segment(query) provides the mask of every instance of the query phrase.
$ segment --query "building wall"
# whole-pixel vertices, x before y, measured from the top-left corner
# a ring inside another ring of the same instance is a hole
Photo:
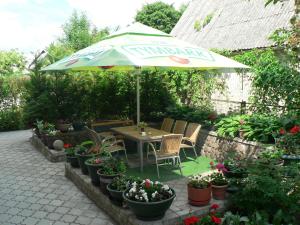
[[[225,114],[231,111],[240,111],[241,102],[244,101],[248,102],[250,96],[251,88],[251,75],[250,73],[246,74],[232,73],[223,73],[220,79],[222,79],[225,83],[225,90],[221,92],[219,91],[215,91],[212,96],[212,100],[214,107],[215,111],[218,113],[225,113]]]

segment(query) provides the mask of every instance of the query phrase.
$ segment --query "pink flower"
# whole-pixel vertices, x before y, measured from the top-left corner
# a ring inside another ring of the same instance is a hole
[[[151,186],[151,181],[148,179],[146,179],[145,182],[145,186],[146,188],[150,188]]]

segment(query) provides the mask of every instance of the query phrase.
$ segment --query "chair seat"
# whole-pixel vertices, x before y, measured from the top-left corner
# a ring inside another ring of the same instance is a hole
[[[182,143],[181,145],[180,143],[180,148],[193,148],[193,146],[191,145],[186,144]]]

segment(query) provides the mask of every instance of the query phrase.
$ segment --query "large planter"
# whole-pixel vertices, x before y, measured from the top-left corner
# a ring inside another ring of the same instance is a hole
[[[85,161],[93,157],[97,157],[99,155],[95,154],[85,155],[81,155],[77,153],[75,153],[75,154],[78,159],[78,160],[82,173],[86,175],[90,174],[87,172],[89,172],[87,167],[85,163]]]
[[[124,201],[123,196],[123,192],[125,191],[119,191],[111,189],[110,185],[111,184],[107,185],[107,190],[113,201],[115,201],[118,205],[122,205],[123,199]]]
[[[62,132],[68,132],[70,127],[71,127],[71,124],[69,123],[58,123],[57,125],[56,123],[56,128]]]
[[[71,166],[75,168],[79,168],[80,167],[79,163],[78,158],[77,156],[70,155],[66,155],[67,162],[69,162]]]
[[[188,199],[190,204],[196,206],[203,206],[208,205],[211,199],[211,195],[212,191],[211,185],[207,188],[201,189],[193,188],[192,186],[188,185],[187,184],[188,195]]]
[[[224,200],[226,196],[226,192],[228,185],[229,184],[221,186],[213,185],[212,186],[212,195],[214,199],[219,200]]]
[[[165,213],[170,207],[176,195],[174,190],[172,189],[171,189],[174,194],[173,195],[173,196],[168,199],[157,202],[139,202],[131,200],[126,197],[126,193],[128,193],[129,189],[123,193],[123,198],[124,200],[127,204],[130,209],[131,209],[138,219],[147,221],[158,220],[164,217]]]
[[[111,175],[107,175],[101,174],[101,173],[98,169],[97,173],[99,177],[100,183],[100,187],[101,191],[105,194],[109,194],[107,189],[107,185],[109,185],[115,177],[117,177],[121,175],[119,174]]]
[[[284,166],[289,165],[293,163],[299,163],[300,161],[300,155],[284,155],[280,158],[282,158],[284,162],[283,166],[284,164]]]
[[[100,180],[98,175],[97,172],[99,169],[101,164],[92,164],[87,161],[85,161],[85,164],[88,170],[88,173],[91,179],[91,182],[96,186],[100,186]]]

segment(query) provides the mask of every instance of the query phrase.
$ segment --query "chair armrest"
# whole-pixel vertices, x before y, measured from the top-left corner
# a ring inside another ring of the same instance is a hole
[[[194,142],[192,140],[187,137],[183,137],[181,143],[188,142],[190,142],[193,146]]]
[[[156,157],[157,157],[156,150],[154,146],[151,142],[147,143],[149,144],[150,148],[153,152],[155,156]]]
[[[113,145],[120,144],[125,148],[125,145],[124,140],[116,140],[113,144]]]
[[[116,137],[114,136],[109,136],[105,137],[102,141],[102,145],[103,144],[107,142],[112,142],[109,144],[112,144],[116,142]]]

